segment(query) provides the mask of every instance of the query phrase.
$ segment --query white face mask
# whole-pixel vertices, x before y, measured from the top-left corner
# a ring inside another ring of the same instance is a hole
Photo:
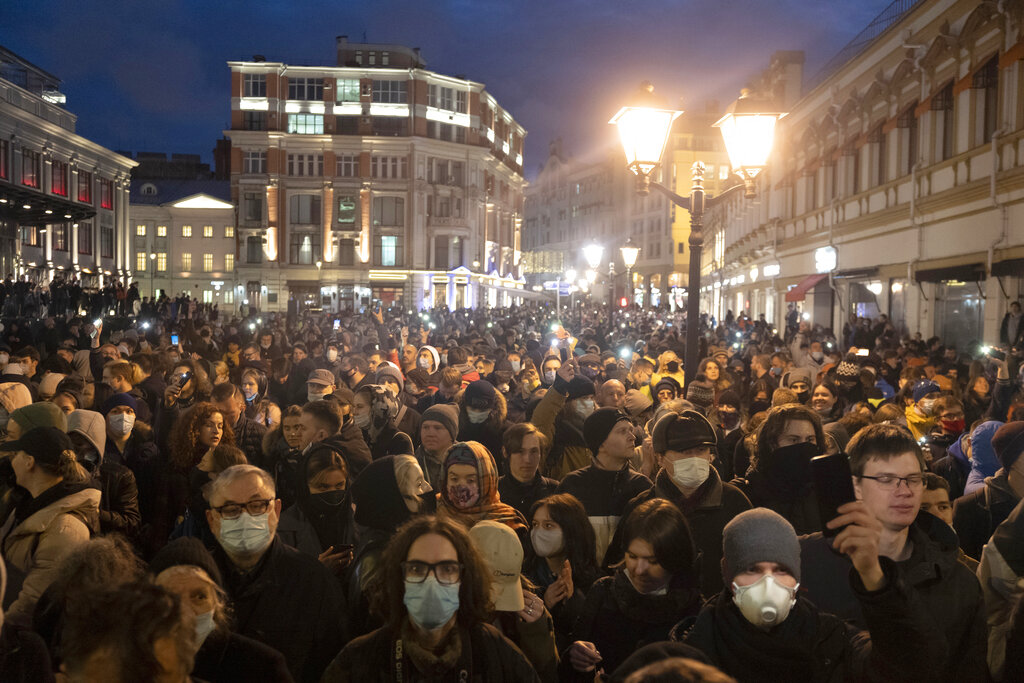
[[[553,370],[548,370],[543,373],[544,382],[547,384],[553,384],[555,380],[556,376],[556,372]]]
[[[538,557],[546,558],[553,556],[562,551],[564,542],[562,529],[545,529],[537,527],[530,531],[531,541],[535,552]]]
[[[418,362],[418,367],[426,371],[430,371],[432,364],[431,360],[427,358],[420,357],[417,362]]]
[[[323,400],[324,394],[311,391],[307,392],[307,401],[311,402]]]
[[[811,351],[810,356],[816,361],[820,362],[823,358],[824,354],[820,351]]]
[[[214,630],[216,626],[214,622],[214,611],[206,612],[195,616],[196,640],[197,647],[201,647],[208,635]]]
[[[690,489],[694,489],[698,487],[708,479],[710,471],[710,463],[702,457],[691,457],[679,459],[673,462],[671,476],[674,482],[683,488]]]
[[[130,434],[134,426],[136,418],[135,414],[124,413],[111,415],[108,418],[108,423],[112,432],[117,435],[124,436]]]
[[[469,420],[473,424],[479,424],[485,422],[490,415],[490,410],[475,410],[467,407],[467,413]]]
[[[592,399],[583,399],[578,402],[575,408],[578,414],[584,419],[590,416],[595,411],[595,401]]]
[[[790,588],[777,582],[773,575],[766,574],[754,583],[740,588],[734,581],[732,585],[734,593],[733,600],[745,618],[754,625],[766,629],[782,623],[787,617],[796,600],[795,594],[800,585]]]
[[[357,415],[353,415],[353,420],[356,426],[361,429],[365,429],[369,427],[371,419],[370,414],[366,412],[366,414]]]
[[[237,554],[255,554],[264,550],[273,541],[273,535],[270,530],[269,511],[255,517],[244,511],[235,519],[221,519],[221,527],[219,535],[219,541],[226,551],[233,552]]]
[[[326,357],[329,362],[335,362],[338,356],[338,351],[335,349],[328,349]]]
[[[510,362],[513,372],[516,373],[520,372],[521,368],[521,360],[512,360]]]

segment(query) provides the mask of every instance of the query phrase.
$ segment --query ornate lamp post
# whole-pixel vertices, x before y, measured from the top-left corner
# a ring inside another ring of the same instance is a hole
[[[652,186],[680,207],[688,210],[691,218],[689,272],[687,287],[687,324],[685,362],[685,380],[687,384],[696,376],[698,361],[700,267],[703,238],[703,214],[705,206],[704,176],[705,164],[697,160],[692,167],[692,185],[689,197],[682,197],[652,179],[651,175],[659,167],[674,121],[683,112],[670,109],[654,94],[652,85],[645,81],[635,99],[613,116],[609,123],[617,125],[629,168],[637,177],[637,194],[648,195]],[[767,102],[755,100],[744,90],[740,97],[714,125],[722,131],[733,170],[741,175],[744,181],[746,198],[755,196],[754,178],[765,167],[771,150],[776,121],[785,115]]]
[[[627,238],[627,240],[620,248],[620,254],[627,271],[627,277],[626,292],[631,306],[634,301],[634,292],[631,271],[637,260],[640,250],[641,249],[632,243],[631,238]]]

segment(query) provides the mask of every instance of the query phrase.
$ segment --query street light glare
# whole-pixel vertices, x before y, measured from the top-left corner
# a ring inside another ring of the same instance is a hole
[[[586,261],[592,270],[596,270],[600,265],[603,256],[604,248],[602,245],[596,243],[592,243],[585,246],[583,250]]]
[[[670,110],[634,107],[623,107],[609,122],[617,125],[627,164],[634,174],[646,176],[652,172],[660,163],[672,124],[682,112]]]

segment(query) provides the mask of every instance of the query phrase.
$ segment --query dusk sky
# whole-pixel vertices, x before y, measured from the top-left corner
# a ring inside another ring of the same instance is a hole
[[[649,0],[644,3],[570,0],[367,0],[355,2],[165,0],[157,3],[133,0],[11,0],[1,12],[0,43],[62,79],[68,109],[78,115],[78,132],[114,150],[199,153],[212,164],[211,151],[229,119],[229,60],[243,60],[260,53],[273,62],[335,65],[335,36],[420,47],[429,69],[480,81],[527,130],[525,168],[531,178],[547,156],[548,142],[563,137],[566,152],[579,157],[615,141],[607,120],[645,78],[670,102],[698,111],[710,97],[728,104],[751,75],[763,69],[775,50],[806,50],[805,76],[812,75],[892,0]]]

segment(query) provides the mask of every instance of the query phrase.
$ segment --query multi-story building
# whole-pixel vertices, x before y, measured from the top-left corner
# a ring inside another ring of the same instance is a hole
[[[1024,294],[1024,165],[1020,152],[1024,139],[1024,98],[1020,87],[1024,74],[1024,11],[1020,3],[979,3],[974,0],[934,0],[894,4],[812,79],[782,121],[770,168],[760,177],[760,203],[744,210],[742,196],[730,197],[708,212],[708,232],[724,234],[724,264],[705,293],[707,308],[724,301],[781,322],[787,302],[800,307],[806,319],[838,329],[849,316],[885,313],[907,331],[942,337],[962,347],[972,340],[998,341],[999,323],[1010,302]],[[770,91],[779,72],[773,61],[760,86]],[[757,272],[762,276],[742,283],[737,278]]]
[[[249,303],[272,311],[289,305],[337,310],[357,308],[375,301],[408,307],[504,305],[533,294],[523,290],[520,262],[520,235],[523,207],[523,143],[526,132],[480,83],[427,70],[419,52],[400,45],[354,44],[341,35],[337,40],[337,66],[301,66],[255,59],[228,63],[231,76],[231,176],[231,193],[237,205],[238,275]]]
[[[48,282],[60,273],[75,275],[85,287],[100,287],[108,277],[129,277],[132,270],[127,241],[129,172],[136,163],[75,133],[77,117],[64,107],[65,97],[60,91],[60,79],[0,46],[0,272],[40,282]]]
[[[130,223],[131,227],[130,255],[136,280],[142,297],[166,295],[173,297],[184,293],[206,303],[218,303],[221,311],[236,309],[245,294],[237,288],[236,257],[235,205],[230,201],[230,183],[226,180],[202,179],[154,179],[134,179],[131,191]]]

